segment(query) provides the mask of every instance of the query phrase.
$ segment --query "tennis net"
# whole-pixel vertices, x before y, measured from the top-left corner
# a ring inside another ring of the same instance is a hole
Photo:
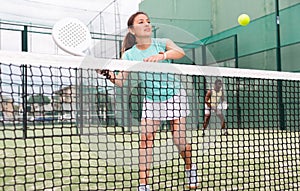
[[[153,156],[149,172],[148,183],[152,190],[186,190],[187,183],[185,166],[179,150],[181,142],[176,147],[176,124],[167,117],[174,119],[186,116],[186,122],[179,121],[185,133],[180,132],[181,138],[192,146],[191,161],[197,166],[198,190],[296,190],[300,185],[300,169],[299,118],[300,74],[295,73],[174,64],[133,62],[118,60],[46,55],[26,53],[6,52],[0,51],[0,88],[1,92],[0,119],[0,168],[0,187],[6,190],[137,190],[139,183],[140,155],[139,148],[143,127],[152,132],[155,126],[148,121],[144,127],[142,118],[152,119],[157,122],[157,132],[154,139],[153,151],[149,155]],[[108,69],[118,74],[128,74],[122,87],[118,87],[96,72],[96,69]],[[211,103],[211,109],[205,108],[205,97],[208,91],[212,91]],[[216,96],[223,96],[227,104],[214,105],[213,100],[218,100]],[[216,80],[221,80],[221,95],[217,91],[213,92]],[[209,125],[203,130],[204,119],[210,113]],[[221,130],[222,120],[224,116],[225,128]]]

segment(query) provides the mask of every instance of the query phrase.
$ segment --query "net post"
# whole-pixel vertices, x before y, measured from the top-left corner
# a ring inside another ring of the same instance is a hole
[[[128,77],[128,87],[126,96],[127,94],[128,96],[128,102],[129,108],[125,108],[129,111],[127,114],[127,119],[128,121],[126,125],[128,126],[127,129],[127,133],[132,132],[132,125],[133,127],[132,119],[133,121],[132,108],[129,106],[133,103],[130,102],[132,102],[131,98],[132,86],[131,81],[132,83],[131,79],[132,81],[130,74]],[[125,126],[124,124],[123,132],[125,132]],[[122,104],[123,110],[124,108],[124,104]],[[122,103],[125,103],[124,100],[122,100]],[[121,98],[123,99],[123,97]],[[138,84],[137,85],[138,87]]]
[[[27,65],[21,65],[20,68],[21,66],[22,75],[21,73],[22,79],[22,99],[23,115],[23,123],[22,127],[23,135],[23,139],[26,139],[27,137]]]
[[[235,68],[239,68],[239,62],[238,47],[238,43],[237,34],[235,34],[234,37],[234,47],[235,61]]]
[[[192,48],[192,64],[195,65],[196,65],[196,55],[195,48]]]
[[[78,85],[78,81],[79,80],[75,80],[75,94],[77,98],[75,99],[76,103],[75,105],[76,111],[79,111],[78,104],[78,98],[79,92]],[[76,129],[76,135],[80,135],[81,132],[79,130],[78,120],[79,118],[78,112],[76,112],[75,115],[76,123],[75,121]],[[76,79],[78,79],[79,75],[78,77],[78,70],[80,69],[76,68],[74,69],[75,71],[75,75]]]
[[[119,53],[120,54],[116,56],[116,59],[120,59],[122,56],[122,43],[123,41],[122,40],[118,40]]]
[[[285,115],[285,109],[283,101],[282,90],[282,80],[278,80],[277,84],[278,88],[277,87],[278,102],[279,118],[280,131],[281,130],[286,130]]]
[[[106,94],[105,99],[105,112],[106,110],[105,114],[104,118],[105,116],[105,124],[107,128],[110,124],[109,125],[111,118],[110,120],[109,114],[108,114],[110,110],[109,107],[110,102],[109,101],[108,97],[109,93],[108,90],[108,86],[107,79],[104,80],[105,84],[105,96]]]
[[[24,30],[22,30],[22,51],[24,52],[28,52],[28,27],[26,26],[24,26]]]
[[[206,47],[203,43],[203,45],[201,45],[202,49],[202,65],[205,66],[207,65],[206,51]]]
[[[77,129],[79,129],[80,135],[83,135],[84,131],[83,133],[83,74],[82,76],[83,72],[82,69],[78,69],[76,73],[80,75],[77,77],[80,83],[79,84],[76,82],[78,87],[75,89],[79,90],[77,91],[78,97],[80,99],[76,99],[77,105],[77,123]]]
[[[204,97],[200,95],[200,87],[201,80],[197,80],[200,78],[197,78],[194,74],[193,77],[193,88],[195,89],[194,96],[192,96],[192,101],[193,99],[192,103],[196,103],[191,105],[195,108],[192,108],[195,112],[196,119],[197,129],[200,129],[201,127],[199,119],[200,117],[199,111],[199,107],[197,103],[196,105],[197,101],[199,103],[201,98],[199,98],[201,97],[199,96]]]
[[[241,119],[241,112],[239,91],[240,87],[239,88],[240,84],[240,79],[238,78],[236,78],[237,84],[237,97],[236,95],[237,103],[237,124],[239,129],[240,129]],[[234,46],[235,62],[235,68],[239,68],[239,60],[238,45],[238,41],[237,34],[235,34],[234,37]]]
[[[279,5],[279,1],[277,0],[275,0],[275,12],[276,32],[276,59],[277,71],[282,71],[281,62],[281,49],[280,30],[280,24]],[[278,102],[279,108],[278,106],[279,114],[280,130],[286,130],[285,118],[284,107],[283,99],[282,94],[282,80],[278,80],[277,86],[278,86],[277,92],[278,98]]]

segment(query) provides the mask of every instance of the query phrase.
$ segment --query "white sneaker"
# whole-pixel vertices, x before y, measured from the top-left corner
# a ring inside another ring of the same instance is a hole
[[[138,191],[150,191],[150,186],[148,185],[141,185],[138,187]]]
[[[196,189],[198,186],[198,181],[197,170],[197,166],[194,164],[193,163],[190,170],[186,170],[186,179],[187,187],[189,187],[189,189]]]

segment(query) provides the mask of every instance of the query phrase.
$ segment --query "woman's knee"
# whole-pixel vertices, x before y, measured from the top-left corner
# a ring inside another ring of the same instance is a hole
[[[153,147],[154,137],[155,139],[154,133],[146,133],[141,135],[140,144],[140,148],[146,148]]]

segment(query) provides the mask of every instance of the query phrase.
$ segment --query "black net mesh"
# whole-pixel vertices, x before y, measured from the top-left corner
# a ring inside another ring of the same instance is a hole
[[[199,190],[296,190],[299,186],[299,126],[299,101],[300,91],[298,74],[234,69],[210,68],[184,65],[168,69],[164,72],[157,72],[160,68],[148,68],[143,71],[136,71],[134,67],[128,67],[129,74],[122,87],[117,86],[96,73],[95,69],[85,69],[78,67],[68,67],[62,62],[61,67],[42,65],[37,67],[29,62],[22,64],[0,63],[1,74],[0,83],[1,90],[0,153],[0,187],[4,190],[137,190],[139,185],[146,181],[151,190],[186,190],[197,185]],[[211,109],[205,108],[205,95],[211,90]],[[217,91],[213,92],[216,79],[222,80],[221,95]],[[228,104],[219,106],[218,97],[222,95]],[[204,119],[210,114],[210,121],[203,131]],[[156,98],[149,96],[150,92],[156,92]],[[159,119],[150,118],[158,113]]]

